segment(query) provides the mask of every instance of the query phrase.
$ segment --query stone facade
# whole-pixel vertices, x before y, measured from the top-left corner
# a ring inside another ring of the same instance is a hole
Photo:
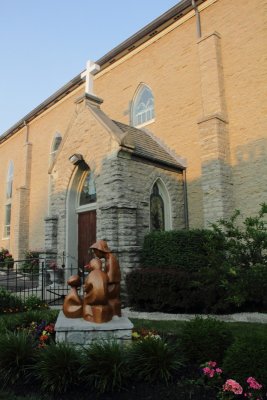
[[[132,159],[127,152],[123,151],[117,140],[115,133],[119,134],[117,126],[100,111],[99,106],[85,99],[81,101],[67,133],[51,170],[52,182],[50,197],[50,208],[52,217],[46,218],[46,230],[45,243],[47,251],[56,250],[59,255],[66,249],[67,259],[76,260],[78,255],[68,250],[68,244],[66,240],[66,228],[69,215],[75,207],[74,202],[68,202],[68,196],[71,186],[72,177],[80,173],[79,168],[74,166],[69,162],[69,158],[73,151],[74,146],[77,153],[81,153],[89,167],[94,173],[97,197],[96,211],[97,215],[97,238],[105,239],[114,252],[117,253],[124,276],[131,268],[139,265],[139,255],[144,236],[150,229],[150,216],[149,209],[151,189],[158,178],[165,185],[170,197],[171,219],[171,228],[176,229],[185,229],[184,208],[184,186],[182,171],[171,171],[165,168]]]

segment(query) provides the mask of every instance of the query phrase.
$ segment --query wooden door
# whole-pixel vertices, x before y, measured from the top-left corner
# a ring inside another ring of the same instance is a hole
[[[89,211],[82,213],[78,213],[78,265],[80,269],[89,262],[92,257],[89,253],[89,248],[96,240],[96,210],[91,210],[93,211]]]

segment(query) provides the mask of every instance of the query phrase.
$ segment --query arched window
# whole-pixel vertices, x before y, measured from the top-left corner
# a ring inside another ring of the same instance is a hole
[[[157,230],[162,231],[171,229],[170,206],[169,197],[165,187],[159,178],[154,184],[152,190],[150,197],[150,230],[152,231]]]
[[[57,152],[62,140],[62,136],[57,132],[54,137],[53,140],[50,153],[50,162],[51,164],[54,160]]]
[[[14,166],[13,161],[10,161],[9,163],[7,175],[6,186],[6,196],[5,213],[4,238],[9,238],[10,236],[11,215],[11,204],[13,192],[13,188],[14,170]]]
[[[146,125],[146,124],[154,121],[155,114],[154,107],[154,97],[152,92],[150,88],[145,84],[141,84],[138,89],[135,95],[132,106],[132,125],[136,127]]]
[[[6,197],[7,199],[11,199],[12,197],[13,184],[14,172],[14,166],[13,161],[10,161],[9,163],[7,176],[6,187]]]
[[[81,189],[79,200],[79,206],[83,206],[92,203],[96,202],[96,191],[94,177],[92,170],[86,176]]]

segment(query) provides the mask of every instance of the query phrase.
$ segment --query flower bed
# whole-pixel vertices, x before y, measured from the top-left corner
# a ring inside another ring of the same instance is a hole
[[[255,349],[246,341],[248,336],[242,332],[243,346],[236,345],[241,338],[234,339],[227,335],[227,325],[218,321],[197,319],[183,324],[183,328],[178,336],[171,336],[171,340],[165,335],[153,328],[141,327],[133,331],[133,341],[131,345],[123,347],[115,342],[98,341],[86,348],[76,347],[62,343],[54,344],[54,329],[55,315],[48,311],[38,312],[33,311],[10,316],[9,324],[6,316],[2,317],[3,327],[0,320],[0,379],[2,390],[12,386],[15,395],[29,393],[37,396],[41,388],[40,399],[70,399],[74,397],[83,400],[91,400],[97,398],[101,400],[143,400],[147,399],[198,400],[243,400],[247,399],[258,400],[266,400],[266,379],[267,340],[265,335],[254,335],[254,341],[259,346]],[[230,356],[240,363],[234,366],[228,362]],[[244,347],[251,362],[249,365],[244,355]],[[215,356],[206,362],[210,350]],[[222,349],[224,345],[223,353],[217,349],[216,339]],[[193,349],[189,350],[186,344],[190,342]],[[198,343],[193,341],[198,332]],[[246,365],[241,366],[243,358]],[[220,335],[217,328],[221,329]],[[219,357],[220,363],[216,362]]]

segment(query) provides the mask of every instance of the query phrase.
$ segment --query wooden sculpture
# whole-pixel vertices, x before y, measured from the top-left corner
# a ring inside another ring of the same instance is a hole
[[[93,249],[95,256],[86,267],[89,273],[84,282],[84,294],[83,299],[78,295],[77,291],[78,283],[77,276],[74,276],[69,279],[68,283],[72,288],[70,292],[64,300],[63,311],[66,317],[71,318],[77,318],[82,316],[86,320],[92,322],[101,323],[110,321],[115,316],[121,316],[120,287],[120,283],[121,277],[119,263],[116,257],[108,247],[107,243],[103,240],[99,240],[89,248]],[[80,306],[79,311],[74,312],[74,305]],[[101,259],[104,259],[104,270],[102,270],[102,263]]]
[[[81,299],[79,295],[78,294],[77,290],[81,285],[81,278],[77,275],[72,275],[67,282],[71,287],[71,289],[67,296],[65,298],[63,306],[63,311],[65,315],[66,316],[70,318],[77,318],[82,317],[83,311],[83,304]]]

